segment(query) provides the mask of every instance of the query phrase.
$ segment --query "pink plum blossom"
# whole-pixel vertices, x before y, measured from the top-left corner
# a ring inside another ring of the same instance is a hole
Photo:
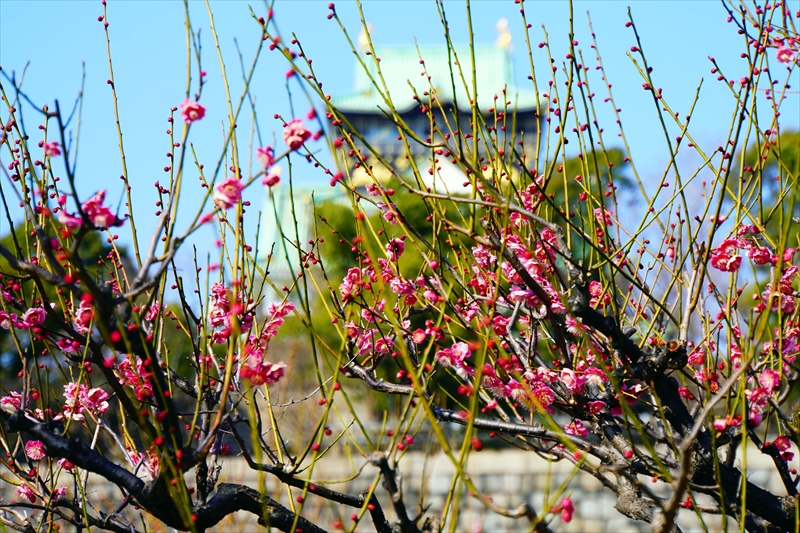
[[[130,386],[134,388],[134,393],[139,401],[144,401],[153,396],[152,389],[152,384],[145,378],[146,370],[143,360],[137,356],[128,355],[128,357],[117,365],[115,371],[120,378],[120,383],[124,386]]]
[[[5,396],[0,399],[0,407],[4,411],[8,413],[12,413],[19,410],[22,406],[22,402],[23,398],[21,394],[15,391],[11,391],[10,396]]]
[[[284,125],[283,136],[284,141],[291,150],[298,150],[311,136],[311,132],[306,128],[302,119],[293,119]]]
[[[100,190],[92,197],[82,204],[82,208],[94,226],[99,229],[111,228],[110,227],[122,224],[110,210],[107,206],[102,205],[106,194],[106,190]]]
[[[275,162],[274,149],[269,146],[264,147],[256,148],[256,155],[257,159],[263,168],[267,169],[273,166]]]
[[[586,384],[586,379],[584,376],[576,374],[573,370],[564,368],[561,372],[561,380],[570,390],[574,394],[581,394]]]
[[[776,58],[780,63],[787,64],[791,63],[795,58],[795,54],[793,50],[786,46],[778,48]]]
[[[229,209],[235,205],[238,200],[240,200],[242,191],[244,186],[238,178],[230,177],[224,180],[215,187],[213,197],[215,205],[223,209]]]
[[[459,368],[465,365],[465,359],[469,357],[471,354],[467,344],[463,342],[459,342],[454,344],[451,348],[444,349],[437,351],[436,356],[437,360],[442,366]]]
[[[268,383],[274,383],[278,381],[284,376],[286,365],[284,362],[273,363],[263,360],[263,354],[257,355],[249,355],[240,369],[240,378],[249,380],[253,386],[259,386]]]
[[[86,385],[74,383],[69,383],[64,385],[64,393],[65,401],[63,407],[63,415],[59,415],[56,419],[63,416],[69,419],[79,420],[83,420],[85,411],[91,412],[95,414],[103,414],[108,410],[109,406],[107,400],[109,396],[106,392],[98,388],[89,389]]]
[[[590,306],[595,309],[607,307],[611,302],[611,295],[607,292],[604,293],[602,285],[597,281],[592,281],[589,285],[589,290],[591,297],[590,302]]]
[[[781,452],[781,457],[784,461],[788,462],[792,460],[794,456],[794,453],[790,451],[791,447],[791,443],[789,437],[785,435],[782,435],[775,439],[772,444]]]
[[[65,210],[61,209],[58,214],[58,221],[68,228],[73,229],[77,228],[81,226],[83,222],[80,216],[68,214]]]
[[[129,456],[130,460],[134,467],[138,467],[141,463],[144,467],[144,471],[153,479],[156,478],[160,469],[160,463],[158,455],[154,453],[146,454],[135,451],[130,451]]]
[[[713,422],[713,426],[717,431],[721,431],[725,430],[728,426],[728,422],[729,421],[724,418],[715,418]]]
[[[122,224],[122,220],[118,219],[116,215],[112,213],[109,207],[102,205],[106,194],[106,190],[100,190],[82,204],[81,209],[95,229],[105,229]],[[68,228],[73,229],[79,227],[83,224],[83,219],[78,215],[68,213],[63,209],[59,211],[58,220]]]
[[[741,265],[742,259],[738,254],[738,248],[742,247],[742,242],[737,239],[726,239],[710,253],[710,262],[713,267],[724,272],[733,272],[739,269]]]
[[[44,142],[43,148],[44,154],[51,157],[61,156],[61,151],[59,143],[55,141]]]
[[[0,326],[4,329],[10,329],[16,325],[17,321],[17,316],[14,312],[10,314],[0,309]]]
[[[64,458],[60,458],[57,463],[60,467],[69,472],[73,471],[75,469],[76,465]]]
[[[28,458],[34,461],[40,460],[46,456],[43,443],[37,440],[30,440],[25,445],[25,452]]]
[[[405,244],[403,240],[398,238],[392,238],[385,246],[389,260],[392,261],[397,261],[403,253],[405,249]]]
[[[73,321],[73,325],[78,333],[85,334],[89,332],[89,327],[92,321],[94,314],[93,306],[88,298],[82,298],[78,308],[75,312],[75,317]]]
[[[600,225],[608,227],[613,226],[613,223],[611,217],[612,212],[607,209],[601,208],[595,208],[594,213],[597,220]]]
[[[772,256],[769,250],[765,247],[754,246],[747,250],[747,254],[750,259],[757,265],[765,265],[770,263]]]
[[[264,359],[268,348],[269,340],[277,335],[278,330],[284,322],[284,318],[296,308],[292,302],[270,303],[267,309],[267,314],[270,318],[265,324],[260,336],[251,335],[244,348],[244,361],[239,370],[240,379],[246,379],[254,386],[278,382],[285,373],[286,364],[283,362],[273,363]]]
[[[26,484],[21,484],[16,490],[19,496],[26,499],[32,503],[36,503],[36,496],[32,489]]]
[[[46,311],[41,307],[35,307],[29,309],[24,313],[22,317],[22,321],[29,327],[33,327],[40,326],[44,321],[46,317]]]
[[[568,434],[581,437],[586,438],[588,434],[588,430],[583,424],[581,420],[575,420],[564,426],[564,431]]]
[[[512,319],[504,317],[501,315],[496,315],[492,320],[492,328],[495,334],[500,335],[506,335],[508,332],[508,326]]]
[[[190,124],[195,121],[202,119],[205,114],[205,107],[198,103],[187,98],[185,101],[180,104],[180,114],[182,119],[186,124]]]
[[[608,378],[604,371],[596,367],[586,367],[583,374],[586,379],[586,383],[592,384],[597,386],[601,386],[608,381]]]
[[[594,414],[598,414],[604,410],[606,406],[604,402],[598,400],[594,400],[589,403],[589,409],[590,413]]]
[[[769,392],[771,392],[777,388],[780,384],[780,375],[775,371],[770,369],[766,369],[760,374],[759,379],[759,383]]]
[[[378,201],[375,205],[381,210],[383,214],[383,218],[388,222],[393,225],[397,225],[399,221],[398,220],[396,211],[394,209],[394,205],[389,205],[383,202]]]
[[[544,411],[552,415],[553,411],[549,406],[555,401],[555,395],[549,386],[539,381],[534,382],[527,385],[520,383],[513,379],[508,381],[511,388],[511,397],[533,411]]]
[[[158,316],[160,312],[162,307],[159,301],[157,299],[147,310],[144,317],[145,321],[154,321]],[[166,304],[164,304],[162,309],[166,310]]]
[[[271,317],[264,326],[264,334],[269,338],[275,337],[279,328],[284,322],[284,318],[296,308],[292,302],[282,302],[278,304],[273,303],[268,306],[267,313]]]
[[[266,186],[271,188],[272,187],[280,182],[280,176],[282,171],[282,167],[278,166],[273,166],[266,172],[262,179],[262,185]]]

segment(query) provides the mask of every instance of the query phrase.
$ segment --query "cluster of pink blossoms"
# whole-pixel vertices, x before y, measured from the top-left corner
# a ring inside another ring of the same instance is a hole
[[[243,183],[237,177],[228,177],[220,183],[214,188],[213,197],[214,204],[221,209],[231,209],[241,198],[244,187]]]
[[[394,341],[393,336],[388,336],[376,328],[361,328],[350,321],[346,327],[346,332],[349,339],[352,339],[353,345],[353,355],[356,357],[366,357],[372,355],[382,356],[390,353],[394,346]]]
[[[505,240],[506,247],[513,252],[527,272],[539,285],[547,295],[549,302],[544,302],[530,289],[525,285],[521,276],[507,260],[500,263],[502,274],[511,285],[508,299],[512,304],[520,303],[531,309],[534,315],[543,317],[548,306],[555,313],[564,314],[568,311],[561,300],[560,294],[552,285],[545,274],[552,272],[555,261],[556,237],[552,231],[546,228],[541,232],[534,251],[529,250],[518,235],[509,235]],[[472,266],[474,278],[470,283],[481,296],[492,297],[489,291],[496,276],[491,267],[496,261],[496,257],[482,246],[472,247],[475,262]],[[503,297],[498,297],[498,301],[503,304],[508,304]],[[475,316],[468,316],[470,321]]]
[[[739,250],[745,250],[748,257],[757,265],[776,265],[780,262],[784,263],[784,269],[780,279],[777,283],[771,283],[759,297],[760,301],[754,310],[758,313],[767,309],[774,311],[781,310],[785,313],[790,313],[794,311],[796,304],[792,282],[800,271],[799,267],[790,264],[796,250],[792,248],[785,248],[781,256],[773,254],[769,248],[758,244],[756,237],[760,231],[753,225],[741,225],[737,231],[737,238],[726,239],[710,252],[710,262],[713,267],[724,272],[736,272],[741,266],[742,258],[739,254]]]
[[[79,307],[75,312],[75,316],[73,320],[73,325],[78,333],[84,335],[88,333],[94,316],[94,310],[91,301],[91,297],[85,294],[80,300]]]
[[[526,370],[515,357],[497,362],[509,374],[522,376],[519,380],[512,377],[501,381],[492,365],[486,364],[482,373],[482,385],[493,393],[496,398],[518,403],[529,410],[550,412],[556,397],[550,385],[560,380],[575,394],[581,394],[588,382],[600,386],[608,381],[605,371],[591,365],[602,349],[589,349],[580,361],[577,356],[575,369],[563,369],[560,373],[546,368]],[[398,304],[413,305],[420,299],[431,304],[442,303],[447,297],[435,277],[406,280],[395,272],[393,265],[404,251],[405,245],[401,239],[390,239],[385,247],[388,260],[381,259],[363,268],[353,267],[348,271],[339,287],[340,296],[344,304],[361,297],[362,293],[371,292],[380,277],[398,297]],[[549,305],[558,312],[566,313],[566,308],[545,275],[552,271],[555,260],[555,233],[545,228],[534,250],[530,251],[516,235],[506,238],[508,248],[514,252],[527,271],[544,287],[550,297]],[[496,256],[484,246],[473,247],[473,276],[470,283],[478,293],[510,308],[515,306],[494,293]],[[385,334],[376,328],[363,328],[349,321],[345,329],[348,338],[352,339],[352,355],[356,357],[391,353],[394,341],[392,334]],[[467,363],[472,351],[466,342],[455,342],[451,346],[440,348],[435,355],[436,362],[443,367],[450,368],[465,382],[475,374],[475,369]],[[483,319],[479,301],[467,302],[460,298],[455,307],[467,322],[474,322],[480,327],[488,327],[499,337],[507,335],[511,318],[496,314],[489,320]],[[520,276],[508,262],[502,262],[500,271],[512,285],[511,302],[520,302],[543,314],[545,304],[526,288]],[[431,322],[406,334],[412,342],[419,345],[430,339],[440,341],[443,337],[442,331]],[[590,285],[592,307],[600,308],[610,304],[610,297],[596,281]],[[361,318],[368,323],[374,322],[387,304],[385,298],[361,310]],[[603,401],[593,401],[589,411],[596,414],[608,408],[619,412],[619,406],[607,406]],[[587,431],[580,420],[575,420],[566,431],[583,436]],[[583,325],[568,315],[566,319],[576,337],[582,333]],[[520,323],[529,323],[528,317],[521,315],[516,319]],[[411,322],[405,321],[401,326],[408,330]],[[509,348],[504,338],[499,343]]]
[[[241,199],[244,185],[240,179],[234,176],[225,179],[214,188],[213,195],[214,204],[221,209],[230,209]],[[274,151],[271,146],[257,148],[256,155],[259,162],[265,169],[265,173],[261,183],[269,188],[280,182],[281,167],[276,165]],[[283,136],[284,140],[291,150],[298,150],[312,135],[301,119],[293,119],[284,125]],[[205,113],[201,106],[202,112],[199,118]]]
[[[275,152],[270,145],[265,148],[256,148],[256,157],[264,168],[264,176],[261,180],[261,184],[267,187],[272,187],[278,184],[281,179],[281,167],[275,164]]]
[[[291,302],[282,302],[278,304],[273,303],[268,306],[267,313],[270,317],[259,336],[251,335],[245,346],[243,355],[244,360],[241,364],[239,372],[241,379],[247,379],[254,386],[277,382],[284,374],[286,366],[284,362],[273,363],[268,361],[264,358],[268,348],[269,340],[277,335],[278,330],[284,322],[285,317],[296,308]]]
[[[59,143],[55,141],[51,141],[43,143],[43,151],[45,155],[52,157],[56,157],[61,155],[61,151]]]
[[[748,257],[758,266],[770,264],[775,265],[779,262],[779,257],[771,252],[769,248],[758,244],[756,239],[760,232],[754,225],[741,225],[737,230],[737,237],[724,240],[710,253],[710,262],[713,267],[724,272],[733,272],[740,269],[742,258],[739,254],[739,250],[745,250]],[[784,263],[790,262],[795,252],[794,248],[785,248],[781,258]]]
[[[796,37],[776,38],[772,39],[772,45],[776,50],[776,58],[778,62],[787,65],[787,68],[791,68],[793,63],[797,60],[800,53],[800,38]]]
[[[20,319],[16,313],[10,313],[0,310],[0,326],[4,329],[9,329],[13,328],[20,329],[28,329],[40,327],[44,323],[46,316],[45,310],[41,307],[32,307],[25,312]]]
[[[541,411],[552,414],[553,410],[549,407],[555,400],[555,395],[549,385],[559,379],[559,373],[544,367],[526,371],[515,356],[510,359],[504,359],[498,360],[497,364],[509,374],[519,374],[522,378],[522,382],[510,376],[505,382],[498,376],[494,367],[488,363],[484,365],[481,385],[492,392],[495,397],[512,401],[531,411]]]
[[[765,442],[764,445],[765,447],[771,445],[775,446],[783,460],[788,463],[790,461],[794,458],[794,453],[790,451],[791,447],[791,442],[788,436],[784,435],[781,435],[772,442]]]
[[[257,159],[264,169],[264,175],[262,179],[262,185],[269,187],[272,187],[280,181],[281,167],[275,164],[274,151],[272,147],[268,146],[266,147],[257,148],[256,153]]]
[[[796,306],[796,298],[792,283],[800,271],[799,267],[793,265],[788,267],[783,273],[776,286],[772,284],[768,285],[765,291],[761,294],[759,303],[754,309],[757,313],[767,309],[774,311],[780,309],[785,313],[792,313]]]
[[[466,363],[466,359],[472,355],[466,342],[457,342],[449,348],[438,350],[436,354],[436,359],[439,364],[445,367],[452,368],[463,380],[469,376],[474,374],[474,369]]]
[[[239,300],[231,304],[228,297],[228,290],[222,282],[215,282],[211,288],[211,296],[209,310],[209,319],[211,327],[216,330],[212,333],[212,339],[215,344],[222,344],[231,336],[233,327],[232,316],[238,317],[240,331],[245,332],[251,328],[253,323],[253,310],[246,311],[244,306]],[[239,298],[245,298],[244,294],[240,293]]]
[[[123,221],[111,212],[110,208],[103,205],[106,193],[106,190],[100,190],[93,196],[81,204],[81,209],[95,229],[107,229],[116,226],[122,225]],[[66,203],[66,195],[61,194],[58,199],[59,207],[58,220],[68,228],[73,229],[77,228],[83,225],[83,219],[80,215],[68,214],[63,207]]]
[[[159,456],[155,453],[144,454],[134,450],[128,452],[129,458],[132,465],[136,468],[141,464],[144,468],[144,472],[148,474],[152,480],[157,478],[160,467],[160,463]]]
[[[770,398],[779,391],[781,379],[781,373],[771,368],[765,368],[758,374],[757,379],[749,378],[747,382],[748,387],[744,392],[749,405],[748,418],[749,426],[758,427],[762,422],[768,406]],[[715,351],[715,344],[711,340],[694,348],[688,357],[688,365],[693,366],[701,366],[695,372],[694,376],[698,383],[703,384],[707,383],[711,392],[715,393],[719,388],[719,374],[707,366],[707,353]],[[791,370],[790,364],[795,360],[795,354],[791,352],[797,348],[794,340],[799,332],[794,332],[793,337],[777,341],[786,343],[784,353],[783,370],[787,375]],[[713,426],[718,432],[741,424],[741,415],[729,415],[724,417],[718,417],[713,422]],[[730,365],[734,371],[742,367],[742,351],[736,342],[730,342]],[[778,347],[772,342],[766,342],[760,355],[765,356],[773,351],[773,347]],[[690,399],[695,399],[688,391],[684,391],[683,396]],[[779,336],[780,332],[776,330],[775,335]]]
[[[109,396],[106,392],[99,388],[94,388],[90,389],[85,385],[72,382],[64,385],[64,392],[65,402],[62,408],[63,413],[53,418],[57,420],[64,417],[68,419],[80,420],[84,420],[84,411],[97,415],[105,413],[109,407],[108,400]]]
[[[32,503],[36,503],[37,497],[35,493],[28,485],[23,483],[16,490],[17,494],[21,497],[27,500]],[[56,500],[66,497],[66,493],[67,489],[66,486],[60,486],[52,491],[51,499]]]
[[[283,140],[291,150],[296,151],[312,136],[311,132],[306,128],[302,119],[295,118],[284,125],[283,134]]]
[[[142,402],[153,396],[152,384],[149,378],[150,374],[141,358],[128,355],[126,359],[117,364],[115,368],[115,372],[120,379],[120,383],[124,386],[130,386],[134,388],[134,392],[138,400]]]
[[[774,335],[773,340],[763,342],[760,354],[765,357],[773,353],[780,353],[783,364],[783,373],[787,375],[792,372],[791,366],[795,361],[798,353],[800,353],[800,327],[794,324],[788,324],[783,332],[780,328],[773,329]]]
[[[777,392],[780,384],[780,374],[771,369],[766,369],[761,372],[758,377],[758,386],[752,389],[745,390],[745,396],[747,397],[749,405],[748,418],[753,427],[758,427],[763,420],[770,397]]]

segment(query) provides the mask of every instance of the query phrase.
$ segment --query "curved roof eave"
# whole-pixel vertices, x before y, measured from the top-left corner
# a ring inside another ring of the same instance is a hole
[[[335,108],[345,113],[374,114],[382,112],[389,107],[380,95],[374,94],[354,93],[332,98],[331,103]],[[515,97],[511,97],[508,101],[510,101],[509,109],[519,112],[535,111],[539,106],[535,94],[531,92],[517,93]],[[419,106],[418,102],[412,99],[401,102],[393,101],[394,108],[399,113],[405,113]],[[478,107],[485,113],[495,105],[493,98],[483,98],[479,97]],[[452,98],[447,100],[441,99],[442,105],[446,107],[453,104]]]

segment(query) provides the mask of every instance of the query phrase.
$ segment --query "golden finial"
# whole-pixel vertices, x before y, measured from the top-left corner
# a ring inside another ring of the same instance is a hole
[[[498,37],[494,44],[498,47],[506,49],[510,52],[513,48],[512,43],[512,35],[509,29],[509,21],[505,18],[500,18],[495,26],[498,33]]]
[[[366,33],[363,27],[359,33],[357,40],[357,44],[360,51],[364,51],[369,49],[369,42],[374,31],[374,27],[371,23],[367,22],[366,25]]]

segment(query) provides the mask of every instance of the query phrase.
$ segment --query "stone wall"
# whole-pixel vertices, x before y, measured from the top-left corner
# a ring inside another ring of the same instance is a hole
[[[564,461],[556,463],[548,462],[534,453],[515,450],[486,450],[470,455],[466,470],[478,490],[492,497],[494,503],[512,511],[525,502],[541,515],[546,497],[551,505],[559,501],[555,496],[562,484],[575,473],[568,490],[576,507],[571,523],[565,523],[557,516],[549,515],[549,527],[558,532],[650,532],[649,524],[630,520],[615,510],[616,496],[596,478],[581,472],[574,473],[574,465]],[[425,453],[411,451],[400,461],[405,503],[411,515],[420,511],[419,495],[422,487],[425,494],[423,505],[430,505],[426,516],[439,517],[451,487],[456,469],[443,453],[426,458]],[[481,502],[467,495],[461,483],[460,520],[455,532],[504,532],[529,531],[529,525],[525,518],[510,519],[486,510]],[[751,447],[748,451],[748,479],[774,493],[784,495],[785,491],[770,459]],[[366,461],[359,457],[354,459],[325,457],[315,468],[313,478],[317,482],[350,478]],[[318,518],[321,526],[330,530],[334,519],[339,518],[348,526],[353,509],[328,504],[309,494],[303,515],[310,519]],[[226,460],[225,474],[219,481],[240,482],[256,487],[258,482],[254,472],[248,471],[241,460]],[[356,494],[367,489],[377,469],[367,465],[358,479],[345,483],[326,484],[330,488]],[[687,509],[680,509],[679,524],[685,532],[704,530],[695,513]],[[703,515],[708,531],[723,530],[720,516]],[[266,485],[276,499],[286,502],[286,490],[282,491],[267,477]],[[385,490],[379,486],[377,493],[390,520],[394,518]],[[662,482],[649,485],[656,494],[667,495],[667,488]],[[371,523],[367,518],[357,531],[372,531]],[[728,531],[739,531],[737,525],[728,520]],[[699,503],[713,503],[704,499]]]
[[[548,515],[549,527],[555,532],[650,532],[649,524],[629,520],[614,509],[615,495],[591,475],[575,471],[573,465],[564,461],[556,463],[549,462],[534,453],[508,449],[472,452],[465,469],[478,489],[491,497],[496,505],[512,510],[526,502],[541,515],[546,499],[551,506],[561,499],[556,496],[560,487],[575,473],[568,491],[574,503],[575,511],[571,523],[565,523],[556,515]],[[401,459],[400,466],[406,506],[412,516],[420,512],[420,505],[429,506],[426,516],[439,517],[451,488],[456,469],[446,456],[440,453],[429,456],[412,449]],[[378,471],[357,454],[351,457],[326,455],[314,468],[312,477],[315,483],[352,494],[366,490]],[[461,509],[459,522],[453,531],[447,524],[444,531],[470,532],[506,532],[529,531],[529,525],[525,518],[515,519],[507,518],[486,510],[481,502],[467,495],[462,484],[458,484],[461,497],[452,503]],[[340,519],[349,530],[353,509],[333,504],[310,494],[304,505],[303,516],[332,532],[334,520]],[[750,446],[747,458],[749,480],[776,494],[784,495],[785,491],[770,459]],[[236,457],[224,457],[219,482],[242,483],[258,489],[260,482],[257,473],[248,469],[244,461]],[[93,503],[102,500],[98,508],[113,509],[119,504],[122,495],[118,489],[91,475],[87,485]],[[214,530],[221,532],[234,531],[243,533],[262,530],[251,515],[242,512],[223,521]],[[682,508],[679,515],[679,524],[685,532],[704,530],[693,511]],[[264,480],[267,492],[287,506],[288,497],[285,489],[268,476]],[[379,486],[376,492],[390,521],[395,519],[385,490]],[[707,529],[714,532],[723,530],[720,517],[705,515]],[[140,528],[142,523],[138,514],[130,506],[125,514]],[[0,491],[0,497],[5,501],[19,499],[13,490]],[[145,518],[150,532],[168,531],[158,524]],[[356,531],[374,531],[368,516]],[[664,484],[650,484],[656,494],[667,495]],[[738,527],[729,521],[727,530],[738,531]],[[362,466],[364,470],[357,479],[350,480]],[[191,471],[186,480],[194,480]],[[426,496],[420,503],[420,492]],[[300,493],[293,490],[293,498]]]

